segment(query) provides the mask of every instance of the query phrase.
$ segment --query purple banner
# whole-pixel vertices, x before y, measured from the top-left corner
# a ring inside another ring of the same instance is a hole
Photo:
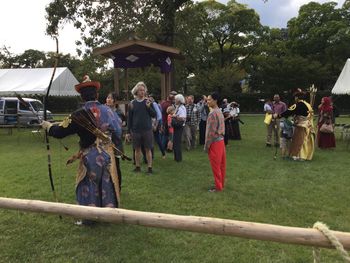
[[[127,53],[129,54],[121,54],[119,53],[114,55],[114,60],[113,58],[115,68],[139,68],[146,67],[152,65],[160,67],[161,72],[164,73],[171,72],[172,68],[172,60],[165,54],[164,53],[160,54],[136,54],[138,53],[133,54]]]

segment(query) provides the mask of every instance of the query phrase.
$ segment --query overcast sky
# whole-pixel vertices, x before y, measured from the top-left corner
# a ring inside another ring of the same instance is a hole
[[[267,25],[271,27],[277,27],[279,28],[287,26],[287,22],[292,18],[298,15],[299,8],[303,5],[308,3],[312,1],[300,0],[268,0],[265,4],[263,0],[237,0],[237,2],[243,3],[256,10],[256,11],[260,16],[261,23],[264,25]],[[333,2],[337,2],[339,7],[341,7],[345,0],[334,0]],[[332,2],[326,0],[314,0],[314,2],[324,3],[327,2]],[[221,1],[225,3],[228,1]]]
[[[15,54],[19,54],[28,49],[35,49],[47,52],[55,50],[55,42],[49,36],[45,35],[45,28],[46,24],[45,15],[45,8],[50,2],[50,0],[0,0],[1,11],[0,22],[0,47],[6,46],[10,47],[10,51]],[[309,2],[305,0],[270,0],[266,3],[261,0],[238,0],[238,2],[246,4],[250,7],[255,9],[260,16],[262,25],[267,25],[271,27],[286,27],[287,21],[291,18],[297,15],[300,6]],[[75,54],[75,41],[79,39],[79,32],[74,29],[72,25],[67,25],[59,33],[59,42],[60,52]],[[341,6],[345,0],[337,0],[338,5]],[[317,2],[328,2],[324,0],[317,0]],[[222,0],[220,2],[226,3],[228,1]]]

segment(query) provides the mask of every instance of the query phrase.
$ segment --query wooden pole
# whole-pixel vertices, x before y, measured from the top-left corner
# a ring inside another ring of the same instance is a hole
[[[250,222],[204,217],[175,215],[158,213],[144,212],[121,209],[105,208],[100,208],[59,203],[31,200],[25,200],[0,197],[0,208],[10,209],[30,212],[34,212],[63,215],[78,218],[114,223],[120,223],[170,229],[221,235],[233,236],[259,240],[318,247],[333,248],[330,243],[318,230],[306,228],[290,227]],[[346,249],[350,249],[350,233],[330,231],[336,236]]]
[[[118,68],[114,68],[114,91],[117,95],[119,99],[120,94],[119,81],[119,70]]]
[[[129,101],[129,95],[128,80],[128,68],[124,68],[125,79],[124,80],[124,90],[126,90],[126,100]]]
[[[165,98],[167,98],[168,97],[171,90],[172,82],[172,72],[168,72],[166,73],[167,79],[167,81],[165,93]]]
[[[166,78],[165,73],[161,73],[161,101],[165,101],[167,97],[166,92]]]

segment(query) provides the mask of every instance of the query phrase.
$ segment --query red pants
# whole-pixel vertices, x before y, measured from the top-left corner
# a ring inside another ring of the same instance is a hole
[[[217,191],[219,191],[223,190],[224,186],[224,182],[226,173],[226,153],[225,149],[224,140],[220,140],[222,141],[215,142],[211,144],[209,148],[208,155],[215,181],[215,187]]]

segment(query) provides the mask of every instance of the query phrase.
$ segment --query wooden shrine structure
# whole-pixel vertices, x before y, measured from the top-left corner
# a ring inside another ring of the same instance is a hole
[[[106,47],[96,48],[92,51],[94,55],[101,55],[113,60],[114,66],[114,89],[118,96],[122,95],[119,85],[119,69],[123,69],[125,72],[124,85],[124,89],[126,93],[126,100],[129,101],[130,93],[129,95],[128,80],[128,68],[142,68],[153,65],[160,68],[161,76],[161,100],[165,100],[169,94],[172,87],[172,77],[173,63],[174,59],[184,60],[184,56],[181,54],[179,49],[151,42],[135,39],[134,39],[110,45]]]

